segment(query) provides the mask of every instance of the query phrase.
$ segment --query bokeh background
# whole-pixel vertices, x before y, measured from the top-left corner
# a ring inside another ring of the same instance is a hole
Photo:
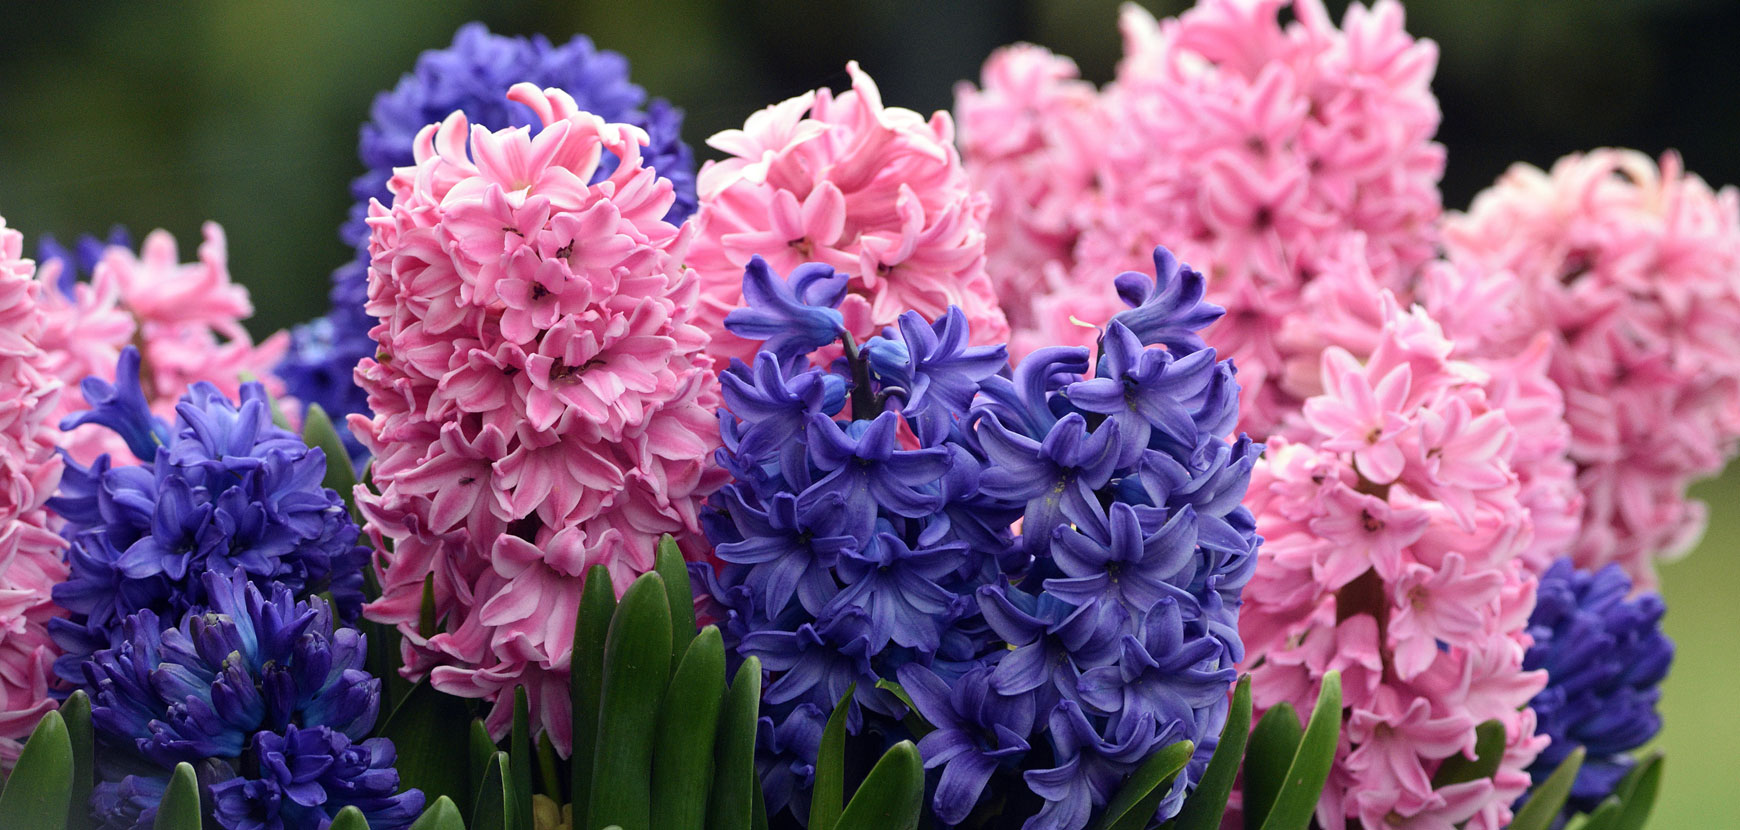
[[[258,311],[251,325],[260,336],[322,312],[329,270],[349,257],[335,234],[348,206],[357,131],[374,93],[395,83],[421,50],[447,45],[456,26],[474,18],[503,33],[544,33],[559,42],[580,31],[631,59],[636,82],[687,110],[685,137],[705,159],[704,138],[770,103],[818,86],[845,87],[844,62],[858,58],[878,81],[886,101],[926,112],[951,106],[954,83],[975,76],[985,55],[999,44],[1026,39],[1075,58],[1088,79],[1107,80],[1119,55],[1115,0],[1028,0],[1024,2],[740,0],[610,3],[307,0],[272,4],[191,0],[176,4],[8,2],[0,37],[0,215],[30,238],[51,231],[64,240],[124,223],[139,235],[158,226],[177,234],[190,260],[202,219],[217,219],[229,233],[233,275],[252,290]],[[1441,45],[1436,88],[1445,115],[1439,138],[1449,149],[1445,205],[1459,208],[1514,160],[1545,166],[1566,152],[1606,145],[1630,146],[1654,154],[1673,147],[1712,184],[1740,183],[1740,60],[1740,2],[1713,0],[1408,0],[1409,29]],[[1733,708],[1740,679],[1740,500],[1740,467],[1697,490],[1712,505],[1710,531],[1693,555],[1664,569],[1669,631],[1679,644],[1678,662],[1665,694],[1667,773],[1657,829],[1740,827],[1733,760],[1740,755],[1740,719]],[[1157,14],[1174,14],[1188,3],[1145,0]]]

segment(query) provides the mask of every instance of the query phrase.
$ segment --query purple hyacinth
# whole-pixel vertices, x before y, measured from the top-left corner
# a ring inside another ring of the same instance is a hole
[[[65,521],[70,577],[53,588],[53,600],[70,614],[50,621],[50,632],[65,653],[55,662],[58,676],[74,684],[84,679],[81,665],[93,652],[121,644],[123,618],[144,610],[170,621],[209,602],[201,575],[238,569],[258,585],[282,584],[299,597],[329,592],[344,620],[354,620],[360,611],[367,549],[357,544],[359,532],[339,494],[323,486],[326,458],[295,435],[272,424],[266,393],[258,383],[244,384],[239,405],[207,383],[195,383],[177,406],[177,421],[172,427],[149,413],[138,382],[139,354],[129,346],[120,357],[115,384],[91,378],[82,386],[93,409],[69,416],[62,428],[95,423],[123,435],[133,453],[149,463],[115,468],[104,455],[88,467],[68,460],[58,495],[48,503]]]
[[[1228,690],[1238,658],[1237,611],[1258,543],[1251,514],[1239,504],[1261,445],[1229,438],[1238,404],[1233,368],[1203,348],[1195,332],[1217,316],[1184,267],[1166,267],[1151,289],[1119,284],[1138,309],[1106,329],[1097,361],[1086,349],[1042,349],[1010,368],[1003,347],[974,347],[959,309],[930,322],[910,312],[865,344],[821,342],[833,328],[837,292],[798,289],[798,283],[822,285],[832,270],[811,264],[784,281],[757,265],[746,274],[748,308],[727,319],[740,337],[773,339],[750,366],[737,362],[723,374],[720,464],[734,479],[713,497],[701,521],[723,564],[694,566],[696,591],[736,659],[754,654],[768,672],[758,764],[771,811],[802,818],[822,720],[849,690],[847,731],[885,741],[911,736],[914,719],[930,721],[919,747],[936,786],[930,807],[933,823],[1080,830],[1102,811],[1118,782],[1163,745],[1191,739],[1198,751],[1154,817],[1173,816],[1204,768],[1226,718]],[[1011,785],[1038,794],[1045,803],[1020,815],[995,812],[1025,801],[985,795]],[[878,681],[899,682],[917,708],[914,713]]]
[[[354,259],[333,272],[329,314],[293,329],[291,348],[276,372],[297,400],[321,405],[334,419],[355,460],[365,453],[343,425],[346,414],[367,412],[367,398],[353,380],[353,369],[362,358],[375,355],[376,345],[368,333],[377,322],[363,310],[367,292],[367,211],[370,200],[393,201],[387,186],[394,168],[412,165],[416,132],[462,109],[471,123],[493,130],[539,124],[535,114],[524,105],[506,100],[507,89],[520,81],[564,89],[585,110],[612,122],[630,123],[645,130],[649,138],[642,161],[674,184],[675,201],[665,218],[679,224],[696,210],[695,163],[691,149],[681,140],[683,113],[661,99],[647,100],[644,89],[630,82],[628,61],[619,53],[596,49],[591,40],[581,35],[558,47],[539,34],[530,38],[495,35],[475,21],[459,28],[449,48],[425,51],[394,89],[378,94],[362,129],[357,153],[366,170],[350,185],[355,202],[339,236],[357,252]],[[616,158],[602,159],[595,181],[613,173]]]

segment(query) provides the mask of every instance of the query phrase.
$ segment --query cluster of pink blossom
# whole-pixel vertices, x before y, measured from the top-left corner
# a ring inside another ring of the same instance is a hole
[[[1543,746],[1527,704],[1545,681],[1544,674],[1521,671],[1536,578],[1523,561],[1534,528],[1514,466],[1520,436],[1508,413],[1488,397],[1489,377],[1478,365],[1452,358],[1452,342],[1422,309],[1403,312],[1383,293],[1377,341],[1364,362],[1337,345],[1324,351],[1320,394],[1306,401],[1299,419],[1272,442],[1253,475],[1248,505],[1265,540],[1240,620],[1257,706],[1309,706],[1326,671],[1340,670],[1349,717],[1317,817],[1324,827],[1341,827],[1354,818],[1367,827],[1505,827],[1510,806],[1531,783],[1526,768]],[[1433,789],[1432,774],[1454,753],[1473,758],[1476,726],[1489,719],[1504,725],[1508,745],[1500,769],[1491,778]]]
[[[48,371],[72,388],[91,375],[113,382],[118,354],[128,344],[141,348],[143,388],[155,412],[172,420],[175,404],[193,381],[210,381],[231,398],[237,397],[244,374],[260,379],[275,396],[282,394],[282,385],[270,372],[288,347],[287,334],[279,332],[256,345],[240,321],[254,313],[246,287],[230,280],[224,231],[214,222],[205,223],[197,262],[181,264],[175,239],[163,229],[148,234],[138,255],[123,245],[108,245],[87,282],[66,280],[62,261],[45,262],[38,275],[43,324],[40,340]],[[99,454],[108,453],[118,461],[134,459],[124,443],[110,430],[91,428],[61,434],[60,442],[76,460],[88,464]],[[78,395],[64,395],[57,416],[85,408]]]
[[[681,264],[689,233],[662,220],[674,197],[671,183],[642,164],[643,130],[581,113],[566,93],[519,83],[508,96],[536,112],[544,126],[490,132],[457,113],[418,134],[414,167],[400,168],[390,182],[393,206],[371,205],[369,304],[381,353],[355,372],[375,415],[351,417],[352,429],[374,455],[373,481],[379,494],[357,490],[382,557],[382,597],[366,613],[405,632],[407,670],[447,693],[496,701],[487,722],[497,736],[509,727],[514,685],[525,685],[542,730],[565,755],[570,732],[568,673],[573,627],[586,568],[606,564],[618,591],[652,565],[656,541],[664,532],[676,535],[691,558],[707,555],[696,514],[703,498],[721,483],[710,458],[717,445],[717,389],[703,331],[689,321],[698,301],[696,275]],[[431,583],[442,632],[421,637],[417,625],[425,580]],[[621,160],[609,177],[588,185],[605,152]]]
[[[1704,506],[1685,497],[1691,482],[1718,472],[1732,455],[1740,432],[1740,195],[1731,187],[1716,192],[1669,154],[1658,165],[1637,152],[1606,149],[1562,158],[1550,172],[1519,163],[1474,200],[1468,213],[1447,218],[1443,234],[1455,271],[1483,284],[1488,306],[1503,309],[1502,318],[1463,339],[1472,354],[1515,354],[1545,336],[1550,350],[1548,374],[1563,390],[1571,436],[1569,454],[1585,502],[1581,534],[1571,551],[1579,567],[1592,569],[1618,561],[1639,585],[1653,585],[1655,558],[1687,551],[1704,527]]]
[[[22,236],[0,219],[0,771],[6,771],[17,760],[20,744],[54,702],[47,697],[55,649],[45,625],[55,611],[49,589],[68,575],[61,558],[63,540],[49,528],[51,519],[44,505],[58,484],[63,464],[55,449],[54,417],[62,386],[47,369],[39,340],[43,317],[37,301],[38,284],[33,280],[34,264],[21,256]]]
[[[853,88],[837,95],[823,88],[774,105],[750,116],[742,129],[722,131],[708,141],[728,158],[707,163],[699,173],[695,240],[687,259],[702,281],[697,322],[714,340],[708,350],[722,369],[732,357],[751,359],[755,344],[724,330],[724,315],[741,304],[743,270],[752,256],[761,255],[776,272],[785,273],[805,262],[823,262],[849,275],[848,297],[840,306],[849,332],[862,343],[909,309],[936,320],[953,304],[966,314],[975,344],[1004,343],[1009,331],[985,266],[988,199],[971,185],[954,146],[954,126],[948,112],[937,112],[928,120],[908,109],[884,106],[877,86],[854,62],[847,64]]]
[[[1239,362],[1246,399],[1244,429],[1265,434],[1306,395],[1286,388],[1281,376],[1290,354],[1276,336],[1284,321],[1302,315],[1304,288],[1317,276],[1345,264],[1352,249],[1384,286],[1401,288],[1433,254],[1444,150],[1432,141],[1440,114],[1430,88],[1437,48],[1406,33],[1399,3],[1382,0],[1370,9],[1354,3],[1337,29],[1319,0],[1294,2],[1292,24],[1280,23],[1286,0],[1208,0],[1164,24],[1132,4],[1122,14],[1125,59],[1089,114],[1082,114],[1085,91],[1066,62],[1028,46],[994,55],[986,67],[983,93],[963,88],[959,98],[967,166],[993,197],[991,227],[1022,239],[1018,250],[1051,253],[1050,261],[998,258],[990,275],[1007,297],[1022,297],[1005,310],[1017,322],[1016,351],[1093,337],[1078,321],[1100,325],[1115,301],[1102,280],[1085,278],[1124,269],[1147,270],[1154,245],[1165,244],[1208,276],[1210,297],[1229,312],[1207,335],[1209,343]],[[1092,160],[1091,180],[1055,158],[1072,155]],[[1088,152],[1077,149],[1084,132],[1099,144]],[[1020,136],[1005,145],[990,137]]]

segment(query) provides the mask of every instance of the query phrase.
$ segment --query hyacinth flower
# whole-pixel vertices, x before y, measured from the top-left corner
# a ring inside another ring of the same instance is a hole
[[[535,726],[564,755],[570,751],[569,668],[575,616],[589,566],[605,565],[618,592],[653,565],[656,541],[669,532],[693,559],[709,553],[698,532],[701,502],[723,479],[710,457],[717,446],[719,386],[702,351],[707,336],[692,323],[698,282],[680,258],[691,233],[666,220],[676,196],[672,181],[647,163],[645,130],[587,114],[567,92],[519,83],[508,97],[537,115],[540,126],[487,129],[458,112],[418,133],[414,167],[404,167],[388,182],[394,198],[371,205],[368,313],[381,321],[371,334],[379,343],[356,372],[373,416],[351,415],[350,427],[373,456],[372,488],[358,487],[357,499],[382,554],[381,596],[366,613],[404,633],[406,674],[448,694],[490,701],[488,727],[498,739],[510,729],[515,685],[527,687]],[[439,632],[420,630],[425,583],[432,593]]]
[[[243,376],[255,376],[275,397],[285,390],[271,370],[287,349],[287,336],[279,332],[256,344],[242,322],[254,313],[247,288],[233,281],[228,269],[226,237],[219,224],[205,223],[197,263],[181,263],[175,239],[164,230],[152,231],[135,252],[129,233],[118,227],[104,240],[82,237],[71,252],[46,236],[40,243],[41,265],[37,270],[43,324],[39,339],[48,371],[70,388],[93,376],[112,383],[120,352],[130,344],[140,351],[141,389],[156,415],[171,419],[182,395],[195,382],[206,381],[231,398],[239,395]],[[57,439],[76,461],[88,465],[105,452],[117,463],[149,462],[150,456],[133,456],[127,443],[109,431],[68,429]],[[69,416],[83,408],[76,394],[62,395],[57,415]]]
[[[757,657],[768,670],[758,762],[771,816],[806,816],[821,714],[843,704],[849,733],[899,739],[912,716],[934,725],[918,744],[936,787],[927,811],[938,821],[1079,830],[1106,806],[1120,780],[1153,752],[1181,740],[1195,741],[1196,755],[1157,809],[1156,820],[1173,816],[1208,760],[1227,716],[1232,667],[1244,654],[1236,630],[1241,591],[1255,563],[1254,523],[1239,501],[1261,446],[1227,437],[1239,407],[1233,369],[1209,350],[1185,351],[1183,327],[1215,317],[1173,278],[1128,276],[1131,326],[1112,321],[1097,361],[1086,349],[1044,349],[1011,370],[1002,345],[977,345],[967,313],[952,307],[933,321],[911,310],[864,343],[840,328],[844,302],[820,264],[805,264],[780,277],[777,266],[756,258],[742,277],[747,304],[723,320],[746,340],[777,332],[749,365],[735,360],[722,377],[719,463],[734,479],[711,498],[703,523],[721,564],[692,564],[705,616],[716,621],[736,658]],[[1010,813],[986,792],[1039,792],[1044,802]],[[916,712],[885,686],[900,685]]]
[[[975,346],[1005,341],[1008,329],[985,269],[987,199],[971,185],[954,145],[954,127],[948,112],[937,112],[928,119],[909,109],[885,106],[875,82],[854,61],[847,66],[853,88],[837,94],[824,88],[772,105],[748,117],[742,128],[722,131],[707,141],[727,157],[704,165],[698,177],[699,207],[695,218],[696,236],[687,260],[701,278],[701,308],[696,323],[713,338],[708,350],[722,371],[733,357],[753,364],[760,340],[753,329],[742,335],[724,319],[745,302],[744,270],[757,255],[782,274],[814,261],[832,268],[846,279],[845,297],[836,303],[846,330],[861,344],[912,309],[928,320],[940,319],[950,305],[963,309]]]
[[[672,182],[674,198],[664,218],[677,225],[695,211],[695,163],[691,149],[681,140],[683,113],[660,98],[648,101],[644,89],[630,82],[628,61],[618,53],[598,49],[582,34],[557,47],[541,35],[526,37],[495,35],[476,22],[460,26],[448,48],[426,51],[393,89],[377,94],[361,133],[357,153],[366,171],[351,183],[354,204],[339,237],[358,254],[333,273],[329,313],[293,329],[289,351],[276,369],[293,396],[305,403],[317,403],[336,419],[346,444],[359,459],[364,452],[341,421],[345,415],[367,412],[367,395],[352,377],[357,364],[377,351],[369,332],[378,321],[366,311],[369,228],[366,221],[371,200],[390,206],[394,196],[389,184],[396,168],[413,166],[417,133],[456,111],[464,111],[471,123],[495,130],[538,124],[534,110],[505,96],[512,85],[522,82],[563,89],[586,111],[612,122],[633,124],[645,131],[644,163]],[[594,182],[610,176],[616,161],[608,154],[593,173]]]
[[[172,770],[181,761],[195,765],[209,825],[231,830],[325,827],[346,805],[359,808],[373,829],[395,830],[409,826],[422,809],[423,797],[417,790],[399,791],[394,748],[387,738],[367,738],[379,714],[381,681],[364,669],[367,642],[355,629],[337,627],[329,606],[318,597],[298,602],[284,585],[259,586],[239,568],[233,572],[207,571],[201,575],[203,606],[185,612],[173,626],[147,608],[125,617],[116,646],[95,652],[82,666],[81,686],[92,696],[91,721],[100,749],[90,815],[104,830],[138,830],[152,827]]]
[[[1326,673],[1338,670],[1349,717],[1316,816],[1321,825],[1502,828],[1512,819],[1511,805],[1530,785],[1529,768],[1547,744],[1530,704],[1548,677],[1524,667],[1536,578],[1524,558],[1532,519],[1511,464],[1518,445],[1508,411],[1487,397],[1478,368],[1450,357],[1451,344],[1422,308],[1404,312],[1386,297],[1380,343],[1364,361],[1337,347],[1324,353],[1320,395],[1305,401],[1301,426],[1274,441],[1252,475],[1249,504],[1263,542],[1239,622],[1256,708],[1308,705]],[[1491,776],[1441,785],[1433,779],[1446,762],[1475,758],[1477,729],[1494,721],[1504,734],[1502,754]]]
[[[8,772],[17,760],[22,742],[42,715],[55,705],[49,691],[54,682],[52,662],[57,652],[46,627],[57,612],[51,600],[51,587],[67,578],[62,556],[65,543],[53,532],[54,520],[45,506],[62,474],[63,462],[55,450],[55,417],[62,388],[40,343],[46,316],[39,301],[43,286],[35,280],[35,263],[22,257],[22,235],[0,219],[0,482],[0,606],[0,775]]]
[[[1529,704],[1537,716],[1537,732],[1552,740],[1529,770],[1538,785],[1574,750],[1581,747],[1588,753],[1571,790],[1568,809],[1592,811],[1611,793],[1634,764],[1629,754],[1653,738],[1662,726],[1657,703],[1674,654],[1674,645],[1659,628],[1665,608],[1659,595],[1649,591],[1632,596],[1632,584],[1616,563],[1593,573],[1577,569],[1569,558],[1559,559],[1542,576],[1527,630],[1533,641],[1524,658],[1524,670],[1545,670],[1548,684]]]
[[[130,346],[123,349],[111,383],[94,376],[85,380],[82,391],[91,408],[67,417],[62,429],[103,427],[124,441],[129,453],[146,463],[117,467],[106,454],[87,465],[69,460],[58,494],[47,504],[63,521],[70,575],[53,588],[54,602],[67,614],[48,623],[62,654],[54,664],[57,676],[68,683],[79,683],[92,653],[121,645],[124,619],[147,610],[162,620],[174,620],[209,603],[204,573],[238,571],[258,586],[280,585],[298,598],[330,593],[342,621],[354,621],[360,613],[367,549],[357,544],[359,532],[339,494],[322,486],[326,464],[324,452],[272,423],[269,401],[260,383],[243,383],[239,405],[210,383],[196,383],[180,401],[173,425],[155,416],[142,389],[140,353]]]

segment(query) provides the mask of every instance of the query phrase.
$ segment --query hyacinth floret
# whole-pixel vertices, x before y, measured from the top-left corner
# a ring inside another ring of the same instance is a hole
[[[419,814],[424,797],[416,790],[400,792],[391,741],[367,737],[378,717],[381,681],[365,671],[366,640],[355,628],[336,627],[332,609],[318,597],[297,601],[288,587],[274,583],[262,589],[239,568],[233,572],[208,571],[201,576],[205,607],[189,610],[171,627],[149,608],[127,616],[116,646],[99,651],[83,664],[80,685],[92,695],[92,725],[99,743],[98,780],[92,798],[93,816],[105,829],[149,828],[170,773],[180,761],[194,764],[211,817],[225,830],[324,828],[345,805],[358,806],[373,827],[404,828]]]
[[[69,543],[70,577],[53,588],[54,601],[69,614],[51,623],[51,632],[64,652],[55,665],[61,679],[76,683],[83,677],[82,663],[94,652],[120,644],[123,619],[144,610],[170,621],[209,602],[202,574],[239,569],[258,585],[281,584],[298,596],[331,593],[342,620],[355,620],[360,611],[367,549],[357,544],[359,532],[340,495],[324,487],[325,453],[272,423],[269,400],[259,383],[243,384],[239,405],[210,384],[196,383],[178,404],[173,426],[152,415],[140,386],[140,354],[130,346],[121,351],[114,384],[92,376],[82,386],[91,409],[66,417],[64,429],[104,427],[121,437],[130,453],[147,463],[117,467],[106,454],[89,465],[69,461],[60,491],[48,504],[65,522],[62,532]]]
[[[1224,722],[1234,663],[1244,654],[1236,630],[1240,593],[1255,563],[1254,521],[1238,502],[1261,446],[1225,437],[1238,411],[1233,368],[1207,351],[1146,344],[1120,322],[1106,328],[1107,354],[1096,363],[1085,348],[1044,349],[1011,371],[1002,345],[975,345],[968,315],[953,307],[934,320],[909,311],[866,342],[809,343],[816,354],[762,351],[751,365],[736,360],[725,373],[719,463],[734,479],[713,496],[703,524],[722,564],[693,566],[705,610],[738,658],[755,655],[769,671],[757,765],[771,793],[770,809],[803,815],[819,719],[846,694],[848,731],[891,739],[907,735],[902,719],[914,714],[936,727],[918,746],[938,784],[930,809],[951,826],[993,809],[980,798],[989,787],[1031,788],[1047,801],[1035,814],[1001,816],[1035,830],[1079,830],[1105,805],[1115,784],[1148,754],[1177,740],[1195,740],[1199,754],[1156,815],[1169,818],[1204,767]],[[1135,300],[1157,320],[1213,319],[1191,299],[1180,268]],[[843,301],[832,292],[810,298],[745,289],[751,310],[726,322],[818,314],[789,304],[831,307]],[[1183,347],[1189,342],[1176,325],[1142,325],[1147,336]],[[876,681],[899,682],[918,709],[913,713]],[[756,265],[743,280],[768,280]],[[1074,395],[1106,405],[1079,408]],[[1135,418],[1147,432],[1119,426]]]
[[[1577,569],[1569,558],[1560,558],[1542,576],[1527,631],[1534,641],[1524,658],[1524,670],[1545,670],[1548,684],[1529,704],[1537,716],[1537,732],[1552,740],[1529,770],[1538,785],[1578,746],[1588,754],[1572,788],[1569,808],[1590,812],[1612,793],[1633,763],[1628,753],[1651,740],[1662,727],[1657,702],[1674,654],[1674,645],[1659,628],[1665,608],[1658,593],[1644,592],[1633,595],[1631,581],[1616,563],[1592,572]]]

